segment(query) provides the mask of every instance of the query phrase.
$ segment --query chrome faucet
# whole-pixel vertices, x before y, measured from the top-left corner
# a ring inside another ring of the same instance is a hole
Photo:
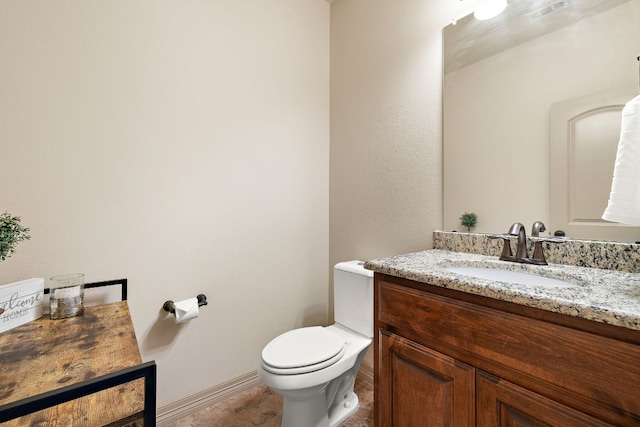
[[[546,231],[546,228],[544,224],[540,221],[535,221],[532,227],[532,231],[531,236],[534,237],[539,237],[540,233]]]
[[[543,242],[554,243],[562,243],[564,240],[551,238],[539,238],[534,241],[534,251],[532,259],[528,256],[527,239],[524,225],[520,223],[514,223],[506,234],[500,235],[486,235],[490,239],[503,239],[503,248],[499,260],[538,265],[547,265],[542,246]],[[545,227],[542,222],[538,221],[534,225],[532,235],[539,235],[539,231],[545,231]],[[515,256],[511,251],[510,236],[517,236],[517,246]]]
[[[509,235],[518,236],[516,253],[515,257],[517,262],[526,262],[521,260],[529,259],[528,258],[527,243],[525,229],[524,225],[520,223],[514,223],[511,227],[508,232]]]

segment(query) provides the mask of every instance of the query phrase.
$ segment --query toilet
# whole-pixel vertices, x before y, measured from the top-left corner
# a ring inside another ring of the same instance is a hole
[[[296,329],[286,332],[270,341],[262,351],[258,374],[262,382],[284,398],[282,427],[337,427],[358,410],[359,400],[354,391],[354,384],[357,373],[365,354],[373,339],[373,272],[365,269],[362,261],[349,261],[336,264],[334,271],[334,302],[335,324],[325,327],[315,326]]]

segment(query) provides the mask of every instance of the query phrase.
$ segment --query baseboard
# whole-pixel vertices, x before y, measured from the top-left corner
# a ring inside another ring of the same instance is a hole
[[[165,426],[176,421],[224,400],[242,392],[262,384],[257,375],[257,370],[252,370],[223,382],[190,395],[170,403],[158,408],[156,420],[156,426],[161,427]]]
[[[361,365],[357,375],[358,379],[369,384],[373,386],[374,382],[374,370],[372,365],[368,364],[365,359]]]
[[[156,427],[163,427],[178,420],[238,394],[244,391],[262,384],[257,375],[257,371],[253,370],[237,376],[221,383],[175,401],[158,408],[156,422]],[[373,367],[363,361],[357,375],[358,379],[369,384],[373,385],[374,374]]]

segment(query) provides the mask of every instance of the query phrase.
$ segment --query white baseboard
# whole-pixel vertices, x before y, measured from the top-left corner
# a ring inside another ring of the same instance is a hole
[[[237,376],[228,380],[175,401],[158,408],[156,422],[156,427],[163,427],[178,420],[236,395],[242,392],[262,384],[257,375],[257,371],[253,370]],[[373,367],[365,362],[363,362],[357,376],[359,380],[373,384]]]
[[[170,403],[158,408],[156,420],[156,426],[162,427],[167,425],[192,414],[261,384],[256,370],[252,370],[232,378],[217,385],[205,389]]]

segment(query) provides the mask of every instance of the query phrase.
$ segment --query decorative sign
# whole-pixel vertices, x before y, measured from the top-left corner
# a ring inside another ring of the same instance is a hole
[[[42,317],[43,311],[44,287],[44,278],[35,278],[0,286],[0,333]]]

